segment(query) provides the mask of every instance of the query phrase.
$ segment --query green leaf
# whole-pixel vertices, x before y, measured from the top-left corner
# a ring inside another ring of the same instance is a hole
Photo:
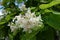
[[[57,15],[57,14],[60,15],[60,12],[54,11],[52,11],[53,13]]]
[[[56,0],[58,1],[54,0],[56,1],[53,1],[47,4],[43,4],[39,6],[41,10],[42,9],[46,9],[58,4],[60,4],[60,1]]]
[[[44,17],[45,22],[49,25],[55,29],[60,30],[60,14],[55,14],[49,13],[51,14],[46,14]]]

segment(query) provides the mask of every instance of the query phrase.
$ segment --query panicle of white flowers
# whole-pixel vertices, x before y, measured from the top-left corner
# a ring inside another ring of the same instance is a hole
[[[41,15],[37,16],[36,17],[35,12],[31,13],[31,11],[29,7],[27,11],[25,14],[26,15],[19,14],[21,15],[15,16],[16,17],[12,20],[14,21],[16,18],[17,20],[15,22],[15,25],[11,25],[14,23],[12,23],[9,25],[12,32],[16,30],[16,29],[23,28],[23,31],[26,31],[31,32],[33,30],[30,30],[36,27],[38,27],[39,24],[41,27],[42,23]],[[19,26],[18,27],[18,25],[19,25]]]

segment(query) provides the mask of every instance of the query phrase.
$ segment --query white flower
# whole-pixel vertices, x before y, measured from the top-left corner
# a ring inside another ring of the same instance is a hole
[[[26,31],[24,32],[28,31],[29,33],[33,31],[32,30],[33,28],[37,28],[40,24],[40,27],[43,23],[42,22],[41,15],[37,16],[36,17],[35,12],[31,13],[31,11],[29,7],[27,11],[25,14],[26,15],[19,14],[21,15],[16,16],[13,20],[13,22],[16,18],[17,20],[16,22],[15,20],[15,25],[14,26],[10,24],[10,28],[12,32],[13,31],[16,29],[23,28],[23,31]],[[20,26],[17,26],[18,25]]]
[[[23,4],[19,7],[21,11],[27,10],[27,9],[24,4]]]
[[[13,32],[19,28],[15,25],[13,24],[15,23],[9,23],[8,26],[10,26],[11,32]]]

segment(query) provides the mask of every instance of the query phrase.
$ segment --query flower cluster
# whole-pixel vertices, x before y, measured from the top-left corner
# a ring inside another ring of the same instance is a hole
[[[32,14],[30,8],[28,8],[26,13],[24,15],[20,14],[21,15],[15,16],[16,17],[12,20],[15,21],[15,24],[12,23],[10,24],[9,25],[12,32],[16,30],[17,29],[23,28],[23,31],[33,32],[32,31],[33,28],[37,28],[39,24],[41,27],[42,23],[41,15],[37,16],[36,16],[34,11]],[[14,20],[17,19],[16,21]]]

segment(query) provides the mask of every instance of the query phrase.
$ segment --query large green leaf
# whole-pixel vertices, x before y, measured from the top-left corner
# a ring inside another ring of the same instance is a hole
[[[56,14],[58,13],[54,14],[50,13],[51,14],[46,14],[44,17],[45,22],[49,25],[55,29],[60,30],[60,14]]]
[[[55,0],[47,4],[43,4],[39,6],[41,10],[42,9],[46,9],[58,4],[60,4],[60,1],[59,0]]]

